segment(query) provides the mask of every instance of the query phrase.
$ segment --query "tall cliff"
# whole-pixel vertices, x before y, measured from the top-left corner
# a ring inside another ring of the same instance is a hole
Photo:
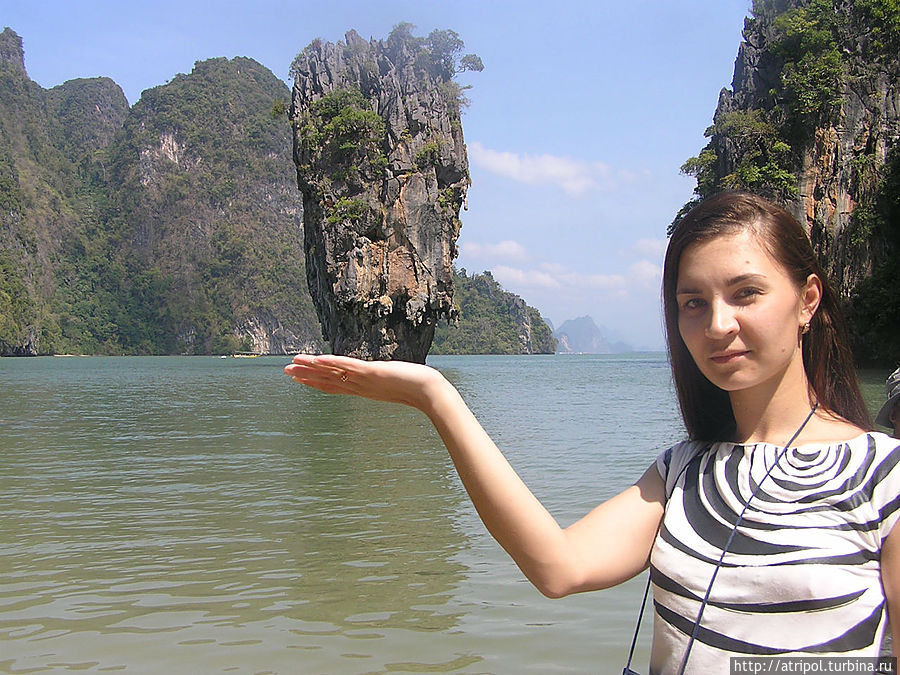
[[[285,115],[290,90],[272,72],[252,59],[240,57],[232,59],[216,58],[196,63],[191,73],[178,75],[168,84],[146,90],[131,111],[109,158],[109,176],[115,192],[113,219],[118,221],[115,246],[128,272],[121,284],[123,296],[136,305],[136,335],[149,335],[154,349],[169,353],[218,353],[239,350],[283,354],[321,349],[314,313],[305,285],[301,201],[293,180],[290,131]]]
[[[305,277],[301,199],[296,188],[286,112],[290,89],[267,69],[251,59],[214,59],[196,64],[193,73],[176,76],[169,84],[148,90],[131,110],[120,88],[108,78],[79,79],[45,90],[27,77],[21,38],[8,28],[0,36],[0,355],[52,353],[219,353],[245,349],[272,354],[323,349]]]
[[[294,80],[291,114],[294,127],[294,156],[303,202],[308,283],[326,339],[334,352],[375,359],[395,359],[424,362],[439,318],[453,316],[452,262],[457,253],[456,242],[460,227],[459,215],[470,180],[460,117],[461,89],[452,79],[459,65],[456,56],[463,44],[452,31],[435,31],[426,39],[412,37],[409,24],[400,24],[385,41],[365,41],[352,30],[337,44],[316,40],[300,53],[292,65]],[[468,54],[463,61],[471,65],[477,57]]]
[[[900,197],[897,192],[900,176],[900,7],[896,0],[756,0],[745,26],[734,69],[732,87],[721,92],[713,124],[706,132],[711,141],[698,157],[691,158],[682,169],[698,178],[697,195],[702,197],[724,188],[748,188],[779,200],[806,225],[814,245],[855,321],[856,351],[861,360],[900,360],[900,295],[894,274],[900,249]]]
[[[71,344],[65,335],[79,319],[73,310],[79,292],[72,279],[82,260],[85,242],[100,224],[94,192],[90,188],[90,156],[104,152],[127,114],[128,104],[120,88],[108,78],[77,80],[46,91],[27,77],[21,37],[7,27],[0,35],[0,354],[26,355],[64,350]]]

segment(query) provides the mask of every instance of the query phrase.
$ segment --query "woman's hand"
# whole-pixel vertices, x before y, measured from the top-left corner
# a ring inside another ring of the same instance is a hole
[[[427,412],[431,393],[442,386],[449,385],[437,370],[424,365],[399,361],[366,361],[350,357],[330,355],[301,355],[294,356],[292,363],[284,368],[284,372],[297,382],[320,390],[327,393],[354,395],[376,400],[405,404]]]

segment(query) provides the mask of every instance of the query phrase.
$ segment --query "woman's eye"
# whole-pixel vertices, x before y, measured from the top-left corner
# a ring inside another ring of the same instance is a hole
[[[739,290],[736,294],[737,298],[746,300],[751,299],[761,294],[760,290],[756,288],[748,287]]]
[[[692,310],[696,310],[700,308],[704,305],[704,301],[700,298],[689,298],[683,302],[681,306],[682,310],[688,311]]]

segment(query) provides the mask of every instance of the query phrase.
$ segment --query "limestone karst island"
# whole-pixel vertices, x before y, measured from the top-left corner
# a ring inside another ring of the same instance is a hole
[[[453,263],[460,226],[459,215],[470,181],[461,121],[461,89],[453,80],[462,43],[452,31],[433,32],[426,41],[413,37],[407,25],[401,25],[384,41],[366,42],[352,30],[337,44],[314,42],[297,57],[292,67],[295,78],[291,112],[298,180],[302,191],[309,289],[332,352],[368,358],[425,361],[439,317],[453,318]]]

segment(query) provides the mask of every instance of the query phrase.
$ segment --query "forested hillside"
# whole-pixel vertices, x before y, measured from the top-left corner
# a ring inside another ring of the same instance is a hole
[[[176,76],[169,84],[146,91],[131,110],[118,86],[108,79],[76,80],[45,91],[27,77],[20,38],[7,28],[0,39],[0,157],[4,171],[0,180],[0,270],[0,353],[210,353],[249,350],[279,353],[320,347],[319,330],[305,284],[300,201],[291,160],[290,130],[283,112],[290,93],[284,83],[252,59],[214,59],[196,64],[192,74]]]
[[[85,270],[86,240],[101,226],[98,203],[102,200],[91,179],[95,165],[87,158],[95,152],[102,153],[125,118],[129,107],[119,87],[109,79],[76,80],[46,92],[27,77],[20,37],[8,29],[0,34],[0,353],[31,353],[54,350],[62,351],[82,338],[83,332],[75,326],[78,301],[83,294],[81,286],[93,282]]]
[[[557,343],[549,327],[535,308],[529,306],[518,296],[505,291],[489,272],[469,275],[463,270],[454,270],[454,304],[458,311],[458,319],[454,325],[439,324],[436,330],[431,352],[437,354],[551,354],[555,352]]]
[[[131,111],[109,156],[110,172],[109,191],[117,197],[107,222],[117,256],[127,266],[122,298],[133,304],[133,336],[128,336],[127,349],[168,353],[204,353],[243,350],[283,353],[319,346],[318,327],[306,287],[300,201],[290,157],[290,130],[281,111],[289,95],[287,87],[264,67],[249,58],[219,59],[198,62],[190,75],[177,75],[171,83],[145,91]],[[143,349],[138,341],[142,336],[150,342]]]

